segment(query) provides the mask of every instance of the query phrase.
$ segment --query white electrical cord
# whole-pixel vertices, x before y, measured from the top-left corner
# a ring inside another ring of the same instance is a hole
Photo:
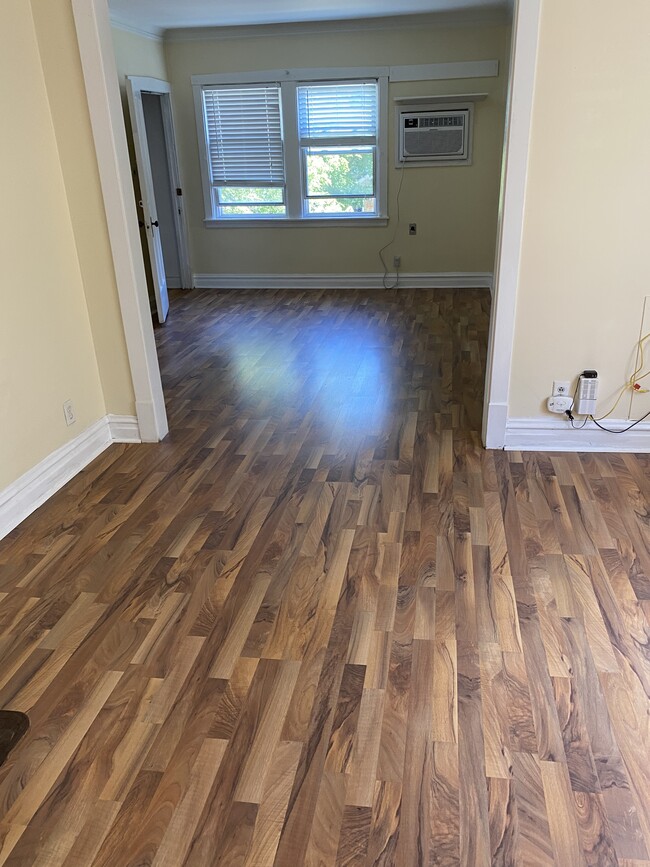
[[[378,254],[384,270],[383,281],[383,289],[390,290],[399,288],[399,279],[400,277],[399,266],[396,270],[396,280],[394,284],[390,286],[386,285],[386,282],[389,272],[388,268],[384,259],[383,254],[386,249],[394,244],[399,226],[400,222],[400,197],[404,176],[405,163],[403,163],[401,169],[400,181],[398,189],[396,202],[397,218],[393,235],[390,241],[380,249]]]

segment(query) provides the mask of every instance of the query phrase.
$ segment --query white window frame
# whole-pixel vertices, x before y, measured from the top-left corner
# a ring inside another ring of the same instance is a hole
[[[300,137],[300,130],[298,130],[299,140],[299,153],[302,191],[302,200],[303,218],[312,219],[315,215],[310,215],[307,210],[310,197],[308,193],[308,173],[306,151],[311,147],[339,150],[342,154],[350,151],[357,147],[373,147],[373,196],[355,196],[355,198],[376,198],[376,212],[368,216],[374,217],[380,215],[381,211],[378,190],[378,167],[380,160],[380,132],[379,105],[377,105],[377,135],[372,137],[358,137],[352,138],[343,136],[320,139],[304,139]],[[318,81],[316,85],[329,86],[350,83],[377,84],[377,99],[379,104],[380,90],[377,79],[370,79],[332,79],[328,81]],[[313,85],[313,82],[298,82],[296,87]],[[329,218],[328,215],[320,214],[321,218]],[[333,218],[340,219],[336,214],[331,214]],[[333,195],[328,198],[340,198]],[[361,214],[352,219],[358,219]]]
[[[220,190],[233,186],[252,189],[273,188],[281,192],[281,205],[286,208],[286,185],[282,119],[282,109],[279,90],[275,82],[267,83],[224,85],[218,88],[220,104],[222,94],[238,94],[242,104],[242,110],[245,110],[244,104],[251,95],[254,97],[261,90],[274,93],[277,98],[277,113],[278,127],[274,129],[273,139],[277,142],[275,135],[276,131],[280,142],[282,179],[269,177],[265,178],[258,176],[255,183],[251,180],[248,184],[242,175],[238,182],[234,183],[227,179],[220,182],[214,178],[210,155],[208,110],[205,104],[205,98],[200,99],[207,159],[206,172],[208,180],[212,211],[216,219],[231,219],[223,213],[222,208],[227,207],[229,203],[220,201]],[[276,164],[269,151],[268,155],[278,170],[281,166]],[[273,166],[269,163],[268,170],[273,175]],[[262,101],[268,105],[268,95]],[[267,135],[269,128],[264,125]],[[257,215],[250,214],[253,220]],[[256,101],[263,99],[258,95]],[[221,104],[218,111],[223,110]],[[232,169],[227,169],[228,175]],[[249,93],[249,97],[242,96]]]
[[[205,216],[204,226],[216,228],[263,226],[332,225],[340,226],[387,225],[388,147],[388,89],[389,67],[357,67],[357,68],[293,69],[192,76]],[[377,138],[376,175],[377,214],[357,214],[352,217],[348,214],[303,214],[304,180],[298,128],[297,87],[301,84],[321,83],[326,84],[373,80],[378,84],[378,134]],[[213,208],[212,191],[209,174],[208,144],[204,120],[202,91],[204,87],[231,85],[263,84],[274,83],[279,84],[284,138],[286,216],[216,217]]]

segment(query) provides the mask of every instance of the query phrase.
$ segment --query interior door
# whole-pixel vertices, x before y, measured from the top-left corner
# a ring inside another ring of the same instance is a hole
[[[134,146],[141,191],[143,213],[156,303],[158,319],[161,324],[165,322],[169,308],[169,303],[164,264],[155,199],[142,98],[142,92],[137,83],[127,78],[127,95],[133,133]]]

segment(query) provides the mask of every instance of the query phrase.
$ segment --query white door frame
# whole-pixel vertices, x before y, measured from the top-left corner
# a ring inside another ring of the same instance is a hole
[[[171,94],[171,85],[167,82],[155,78],[139,76],[127,76],[134,90],[143,93],[155,94],[160,96],[160,101],[165,143],[165,148],[172,192],[184,189],[181,177],[180,168],[176,143]],[[181,284],[184,289],[192,289],[192,272],[190,260],[188,235],[183,194],[182,192],[174,197],[175,206],[173,210],[176,236],[179,256]]]
[[[136,398],[136,405],[143,439],[160,439],[167,431],[167,421],[153,334],[132,186],[108,10],[107,0],[71,0],[77,33],[110,235],[123,320]],[[532,109],[542,0],[515,0],[508,115],[506,128],[493,303],[490,332],[484,408],[483,439],[487,448],[502,448],[505,442],[516,304],[520,264]]]
[[[120,305],[135,397],[137,415],[141,439],[148,442],[159,441],[168,433],[168,425],[158,359],[156,351],[128,152],[108,10],[107,0],[71,0],[86,89],[111,246]]]
[[[502,449],[505,445],[511,373],[511,359],[514,342],[516,308],[520,268],[532,114],[540,23],[541,0],[516,0],[513,15],[510,75],[506,117],[503,166],[502,171],[492,305],[484,401],[482,438],[486,448]]]
[[[151,268],[152,285],[156,306],[159,324],[165,323],[169,309],[169,300],[167,286],[167,280],[155,192],[142,94],[133,84],[132,80],[127,76],[126,89],[133,136],[133,140],[141,198],[139,203],[142,209],[141,217],[144,224],[148,256]]]

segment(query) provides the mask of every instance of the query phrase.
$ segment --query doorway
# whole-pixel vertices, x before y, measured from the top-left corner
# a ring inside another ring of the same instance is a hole
[[[129,178],[128,161],[111,39],[107,0],[71,0],[75,20],[101,179],[104,192],[108,223],[111,233],[118,288],[135,389],[152,406],[151,420],[143,415],[141,426],[161,437],[167,429],[164,401],[150,320],[147,326],[137,312],[142,308],[144,270],[135,253],[134,238],[137,233],[133,212],[124,195]],[[514,340],[514,314],[521,249],[521,218],[525,201],[529,136],[534,84],[541,0],[514,0],[512,53],[498,234],[492,323],[489,343],[483,436],[487,448],[502,448],[504,444],[510,374],[509,358]]]
[[[167,285],[168,289],[183,289],[183,281],[181,275],[179,247],[174,215],[177,193],[172,186],[162,113],[161,96],[153,93],[143,93],[142,96],[148,147],[158,218],[160,222],[160,234]]]
[[[146,239],[143,246],[159,323],[165,322],[169,308],[168,288],[192,288],[192,273],[190,267],[183,195],[177,156],[171,102],[171,88],[167,82],[151,78],[127,76],[127,95],[133,133],[133,140],[140,187],[139,214],[141,228]]]

